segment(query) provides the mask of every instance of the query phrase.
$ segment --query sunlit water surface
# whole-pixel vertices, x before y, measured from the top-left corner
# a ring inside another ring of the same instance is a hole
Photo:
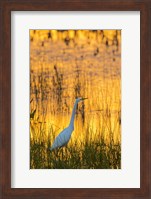
[[[69,124],[69,123],[74,103],[76,97],[87,97],[88,99],[78,104],[78,108],[75,120],[75,128],[69,146],[76,141],[80,143],[92,140],[100,140],[102,135],[107,144],[114,140],[115,144],[121,142],[121,59],[121,36],[120,31],[71,31],[54,31],[56,30],[48,31],[49,30],[34,31],[30,30],[30,36],[31,39],[30,44],[30,108],[31,116],[30,133],[31,139],[35,139],[45,140],[49,138],[51,145],[55,137]]]

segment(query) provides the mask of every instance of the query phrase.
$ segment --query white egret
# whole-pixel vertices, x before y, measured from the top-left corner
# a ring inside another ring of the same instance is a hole
[[[66,145],[67,145],[67,144],[69,141],[71,137],[71,135],[74,129],[74,120],[76,112],[77,104],[81,101],[86,99],[88,98],[77,98],[75,101],[72,113],[70,122],[68,127],[63,130],[56,138],[51,148],[49,149],[52,151],[58,148],[60,148]]]

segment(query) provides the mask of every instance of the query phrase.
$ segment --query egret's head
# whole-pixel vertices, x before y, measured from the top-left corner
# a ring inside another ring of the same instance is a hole
[[[87,99],[89,98],[84,98],[80,97],[75,99],[77,100],[76,101],[77,103],[86,99]]]

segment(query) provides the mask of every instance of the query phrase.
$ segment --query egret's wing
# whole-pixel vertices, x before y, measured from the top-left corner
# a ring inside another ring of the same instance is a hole
[[[63,146],[67,144],[70,138],[70,135],[68,131],[69,131],[67,127],[66,129],[63,130],[56,138],[50,150],[54,150],[55,149]]]

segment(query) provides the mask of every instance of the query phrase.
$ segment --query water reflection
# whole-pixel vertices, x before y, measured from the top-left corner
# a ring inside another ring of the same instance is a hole
[[[78,139],[77,147],[81,147],[80,143],[90,142],[90,141],[103,139],[106,144],[120,144],[121,142],[121,87],[121,31],[117,30],[90,30],[67,30],[63,31],[51,30],[31,30],[30,34],[30,97],[31,101],[30,105],[31,115],[31,121],[30,130],[31,140],[40,140],[45,142],[49,140],[51,145],[56,135],[68,126],[75,98],[82,96],[88,98],[88,100],[81,103],[78,106],[75,122],[75,128],[69,147]]]

